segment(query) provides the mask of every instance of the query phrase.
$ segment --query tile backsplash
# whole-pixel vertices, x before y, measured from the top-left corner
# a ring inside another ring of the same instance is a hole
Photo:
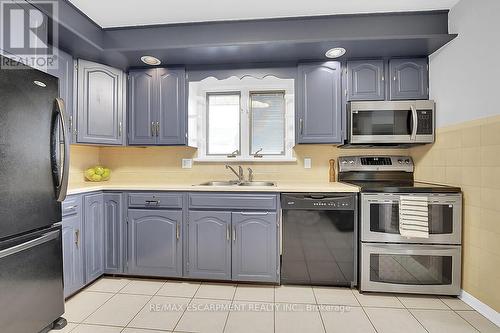
[[[188,147],[175,146],[167,147],[92,147],[72,146],[72,182],[77,183],[83,181],[83,170],[87,167],[95,164],[95,148],[98,153],[98,161],[112,170],[112,182],[140,181],[187,182],[195,183],[211,180],[227,180],[235,178],[234,174],[224,168],[224,163],[194,163],[191,169],[185,169],[181,168],[182,159],[191,159],[196,157],[196,149]],[[379,154],[408,154],[408,150],[398,149],[369,150],[363,149],[343,149],[330,145],[298,145],[293,149],[297,162],[273,163],[243,163],[233,162],[229,164],[241,164],[245,169],[250,167],[254,170],[254,180],[289,181],[320,182],[329,180],[329,159],[337,159],[340,155]],[[304,168],[304,158],[311,158],[311,168]],[[87,153],[91,158],[85,164]]]
[[[462,188],[464,196],[463,227],[463,289],[496,310],[500,311],[500,247],[500,180],[500,115],[471,121],[438,129],[435,144],[427,146],[422,146],[410,149],[410,153],[414,159],[416,164],[415,177],[418,180],[458,186]]]

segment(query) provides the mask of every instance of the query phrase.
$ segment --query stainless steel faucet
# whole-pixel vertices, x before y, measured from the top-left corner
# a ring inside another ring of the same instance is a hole
[[[248,170],[248,181],[251,182],[253,181],[253,170],[250,168],[246,169]]]
[[[243,182],[245,180],[244,177],[244,172],[242,167],[240,166],[238,166],[238,172],[231,166],[226,164],[225,167],[226,169],[230,169],[238,178],[239,183],[240,182]]]

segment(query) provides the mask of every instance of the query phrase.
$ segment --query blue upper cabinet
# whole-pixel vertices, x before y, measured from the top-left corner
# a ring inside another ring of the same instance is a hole
[[[74,73],[74,62],[72,56],[60,50],[57,50],[57,64],[56,68],[50,68],[46,71],[52,75],[57,77],[59,82],[59,97],[63,99],[65,104],[65,109],[67,116],[67,121],[68,137],[71,143],[76,142],[76,127],[75,129],[76,122],[75,111],[73,107],[73,95]]]
[[[186,118],[185,85],[185,69],[175,69],[159,68],[157,72],[158,106],[159,115],[158,116],[158,144],[163,145],[179,145],[186,144],[187,137]]]
[[[124,124],[125,119],[124,114],[124,74],[121,70],[93,62],[82,60],[78,60],[78,72],[77,105],[78,113],[77,136],[77,143],[81,143],[105,145],[125,145]]]
[[[423,99],[428,99],[428,63],[427,58],[416,58],[414,59],[391,59],[389,62],[389,72],[391,77],[390,90],[390,100]]]
[[[370,101],[385,100],[385,88],[384,65],[384,60],[356,60],[356,61],[347,61],[347,97],[349,101]]]
[[[157,68],[146,70],[130,70],[129,75],[129,137],[128,144],[133,145],[182,145],[186,144],[187,123],[186,119],[185,68]]]
[[[341,132],[341,67],[339,62],[331,61],[320,63],[299,64],[298,68],[297,93],[297,102],[298,102],[296,118],[297,138],[297,143],[341,143],[342,139]]]
[[[128,140],[129,144],[148,145],[152,145],[156,144],[156,126],[157,116],[155,108],[156,104],[156,93],[154,88],[156,76],[156,69],[148,70],[132,70],[129,72],[128,116],[129,122]]]

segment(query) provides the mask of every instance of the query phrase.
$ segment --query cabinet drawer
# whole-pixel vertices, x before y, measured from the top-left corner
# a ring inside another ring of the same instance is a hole
[[[275,210],[277,206],[277,199],[276,195],[256,194],[232,194],[214,193],[198,194],[194,193],[189,195],[189,208],[210,209],[218,208],[223,209],[242,209]]]
[[[62,216],[64,217],[74,215],[79,213],[81,208],[81,196],[68,196],[62,203]]]
[[[175,208],[182,209],[182,197],[183,197],[181,193],[130,193],[128,197],[128,207],[151,208]]]

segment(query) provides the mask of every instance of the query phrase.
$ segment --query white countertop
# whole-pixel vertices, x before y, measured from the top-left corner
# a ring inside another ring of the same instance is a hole
[[[280,193],[287,192],[359,192],[359,187],[339,182],[296,182],[282,181],[276,182],[276,186],[202,186],[185,182],[170,182],[166,183],[154,182],[118,182],[84,182],[76,184],[70,184],[68,190],[68,195],[105,190],[128,191],[191,191],[214,192],[278,192]]]

